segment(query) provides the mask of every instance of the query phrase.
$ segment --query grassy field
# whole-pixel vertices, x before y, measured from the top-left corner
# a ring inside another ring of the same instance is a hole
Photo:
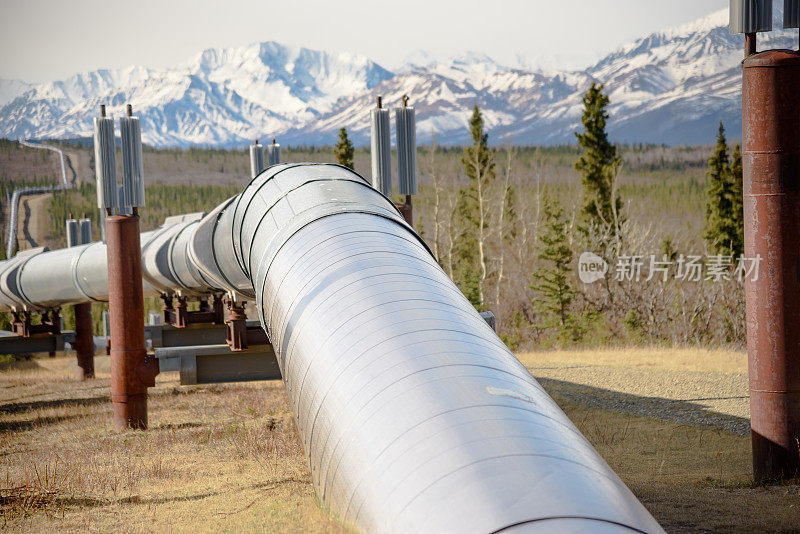
[[[113,433],[108,399],[109,363],[106,356],[97,356],[98,379],[83,384],[74,381],[75,365],[72,358],[38,359],[1,372],[0,405],[0,524],[5,530],[32,532],[71,531],[152,531],[205,532],[218,531],[337,532],[346,530],[320,508],[313,493],[307,461],[299,446],[281,382],[180,387],[175,373],[160,374],[150,397],[150,431]],[[723,431],[593,408],[565,397],[544,383],[577,426],[669,532],[722,532],[795,531],[800,529],[800,489],[799,485],[754,486],[750,476],[749,437]],[[519,357],[537,375],[536,368],[549,365],[641,368],[685,372],[741,372],[744,360],[742,353],[726,351],[634,349],[622,350],[527,353]]]

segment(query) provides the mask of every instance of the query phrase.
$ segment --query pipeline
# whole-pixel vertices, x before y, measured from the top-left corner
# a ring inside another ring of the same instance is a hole
[[[61,184],[64,189],[68,189],[72,186],[68,181],[66,174],[66,169],[65,156],[62,150],[54,146],[41,143],[32,143],[22,139],[18,139],[19,144],[31,148],[36,148],[48,150],[57,153],[59,156],[61,175]]]
[[[320,499],[340,520],[369,532],[498,532],[502,531],[617,532],[664,532],[659,525],[489,327],[435,261],[427,246],[405,221],[392,202],[347,168],[322,164],[287,164],[272,166],[252,180],[245,190],[203,217],[174,220],[154,232],[141,234],[145,291],[225,291],[256,302],[262,325],[273,344],[304,451],[309,457],[313,482]],[[105,297],[105,245],[97,244],[50,252],[28,251],[0,264],[0,307],[23,301],[35,307]]]
[[[20,198],[25,195],[30,195],[41,194],[68,189],[71,187],[66,177],[66,172],[65,157],[63,151],[56,147],[50,145],[30,143],[21,138],[18,144],[31,148],[37,148],[49,150],[58,153],[60,159],[61,177],[62,184],[58,186],[32,187],[17,189],[12,194],[9,217],[8,236],[6,246],[6,257],[11,258],[15,250],[17,231],[18,208]]]
[[[16,246],[19,204],[21,197],[27,195],[37,195],[63,190],[63,186],[44,186],[40,187],[28,187],[14,190],[10,202],[10,208],[8,230],[8,234],[6,246],[6,257],[11,258],[15,252]]]

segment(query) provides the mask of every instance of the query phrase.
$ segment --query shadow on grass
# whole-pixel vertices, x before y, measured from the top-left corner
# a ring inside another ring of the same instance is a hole
[[[117,499],[109,499],[85,497],[80,498],[70,497],[57,497],[52,500],[53,503],[66,506],[107,506],[119,504],[133,504],[154,505],[195,501],[230,493],[229,491],[222,491],[207,492],[184,496],[142,498],[138,495]],[[232,491],[243,491],[255,489],[270,490],[286,484],[295,484],[310,485],[312,481],[289,477],[243,487]]]
[[[34,419],[18,421],[4,421],[0,422],[0,433],[7,432],[19,432],[41,427],[79,419],[86,417],[85,415],[63,415],[65,416],[39,417]]]
[[[577,405],[676,423],[692,425],[722,430],[739,435],[750,435],[750,423],[749,419],[712,411],[694,402],[702,401],[747,398],[741,397],[702,398],[685,400],[677,400],[654,397],[639,396],[581,384],[541,377],[535,377],[551,396],[564,399]]]
[[[90,406],[110,402],[110,396],[97,396],[99,397],[58,399],[16,403],[0,404],[0,413],[10,414],[21,413],[29,411],[51,408],[63,408],[81,406]]]
[[[15,370],[32,370],[45,369],[37,363],[35,359],[27,358],[16,359],[13,355],[2,355],[0,358],[0,371]]]

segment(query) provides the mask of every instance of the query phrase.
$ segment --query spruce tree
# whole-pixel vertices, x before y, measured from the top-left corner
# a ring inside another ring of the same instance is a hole
[[[610,102],[608,97],[602,91],[605,86],[594,83],[583,98],[584,109],[581,120],[584,127],[583,133],[574,132],[579,144],[583,149],[583,153],[573,167],[580,173],[583,190],[583,205],[581,211],[581,229],[586,232],[593,228],[602,234],[617,236],[618,227],[623,221],[621,213],[622,205],[619,195],[615,193],[613,185],[617,170],[621,163],[615,146],[609,142],[606,130],[608,115],[606,109]]]
[[[732,250],[734,257],[737,258],[744,253],[744,223],[743,200],[743,171],[740,145],[736,144],[733,151],[730,169],[731,179],[732,216],[734,223],[734,236]]]
[[[484,131],[484,122],[479,107],[475,104],[469,125],[473,144],[465,148],[461,159],[466,175],[470,182],[469,186],[460,191],[456,210],[459,218],[460,230],[455,243],[454,252],[457,262],[455,271],[456,281],[461,289],[474,305],[480,307],[484,305],[483,284],[487,274],[485,247],[485,239],[489,227],[488,222],[489,215],[487,211],[489,190],[495,177],[494,151],[488,147],[488,135]]]
[[[706,210],[706,226],[704,236],[712,253],[717,254],[733,254],[737,235],[733,201],[733,181],[731,177],[731,168],[726,141],[724,126],[720,122],[717,138],[717,144],[709,162]]]
[[[541,243],[537,257],[547,265],[533,274],[533,283],[529,286],[538,296],[533,305],[534,312],[544,317],[543,326],[555,328],[561,337],[571,330],[575,323],[575,319],[570,310],[575,294],[569,279],[573,254],[568,241],[564,211],[559,202],[545,193],[543,199],[544,226],[539,239]]]
[[[337,163],[354,170],[354,149],[352,144],[348,137],[346,129],[343,126],[340,130],[338,140],[335,146],[334,151]]]

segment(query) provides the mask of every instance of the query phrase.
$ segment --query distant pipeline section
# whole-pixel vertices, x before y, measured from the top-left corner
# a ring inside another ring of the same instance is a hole
[[[507,348],[438,265],[432,254],[390,201],[354,172],[334,164],[288,164],[272,166],[254,178],[244,191],[207,214],[169,218],[159,230],[141,234],[144,292],[226,293],[239,299],[255,301],[262,325],[273,345],[318,496],[343,521],[369,532],[663,532],[659,525]],[[107,298],[105,245],[94,243],[57,251],[30,250],[0,264],[0,307],[46,307]]]

